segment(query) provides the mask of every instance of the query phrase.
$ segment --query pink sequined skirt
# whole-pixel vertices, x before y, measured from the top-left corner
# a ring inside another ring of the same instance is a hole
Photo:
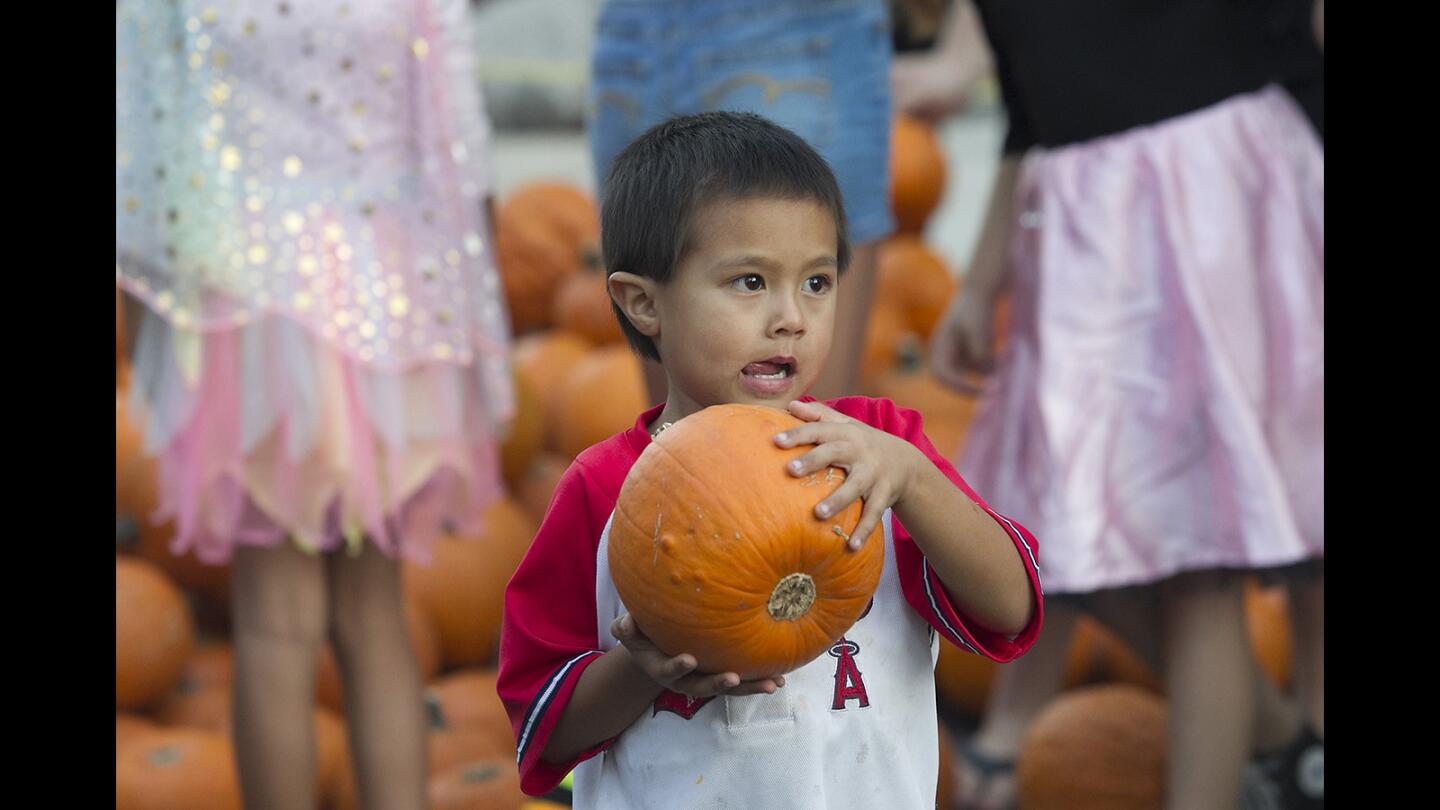
[[[158,456],[160,505],[154,520],[176,519],[175,553],[194,550],[203,562],[227,563],[237,544],[271,546],[290,540],[307,551],[330,551],[367,540],[389,555],[428,563],[430,543],[444,531],[477,532],[485,509],[501,494],[495,421],[481,368],[430,362],[401,372],[378,370],[333,348],[302,325],[276,315],[244,327],[207,333],[202,340],[201,379],[192,385],[180,371],[178,333],[167,320],[145,310],[137,339],[131,383],[131,413],[141,420],[146,454]]]
[[[1324,558],[1323,149],[1303,115],[1283,91],[1272,87],[1149,127],[1027,157],[1017,192],[1017,229],[1012,247],[1014,293],[1011,334],[957,466],[997,509],[1025,522],[1041,540],[1042,573],[1047,593],[1077,593],[1158,581],[1182,572],[1221,568],[1260,569]]]

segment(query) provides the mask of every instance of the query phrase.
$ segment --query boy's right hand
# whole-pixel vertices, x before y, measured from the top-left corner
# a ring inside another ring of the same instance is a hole
[[[613,620],[610,630],[613,636],[625,647],[634,663],[652,680],[666,689],[697,698],[710,697],[721,694],[739,696],[763,693],[772,694],[784,685],[784,676],[743,681],[733,672],[709,674],[695,672],[696,658],[687,654],[668,656],[640,631],[628,613]]]
[[[967,376],[972,373],[988,374],[994,369],[993,328],[994,297],[976,293],[963,287],[952,300],[933,333],[930,346],[931,369],[942,383],[962,393],[981,394],[981,387]]]

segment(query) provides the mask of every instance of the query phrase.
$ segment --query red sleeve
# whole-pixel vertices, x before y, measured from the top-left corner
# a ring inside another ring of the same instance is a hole
[[[1003,634],[988,629],[957,610],[950,600],[936,572],[931,568],[922,551],[892,512],[893,536],[898,573],[907,602],[947,641],[971,652],[1001,663],[1012,660],[1027,651],[1039,633],[1043,618],[1043,592],[1038,569],[1038,545],[1032,534],[1018,523],[994,511],[963,479],[948,460],[938,452],[923,431],[920,413],[884,399],[846,398],[831,405],[838,410],[912,443],[955,485],[993,518],[1012,540],[1027,572],[1035,606],[1031,621],[1013,640]]]
[[[558,483],[551,505],[527,554],[506,587],[504,599],[497,690],[509,716],[517,743],[517,759],[523,792],[536,797],[552,790],[576,764],[603,751],[613,740],[607,740],[569,762],[554,764],[539,759],[583,671],[603,654],[598,645],[595,599],[596,556],[601,528],[593,516],[598,501],[582,465],[575,462]]]

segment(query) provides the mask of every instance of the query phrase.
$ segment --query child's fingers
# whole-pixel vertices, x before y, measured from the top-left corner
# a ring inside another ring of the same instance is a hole
[[[865,501],[860,520],[857,524],[847,543],[851,550],[858,551],[880,523],[883,517],[883,512],[890,500],[884,492],[873,492]]]
[[[838,514],[850,506],[854,502],[864,496],[870,484],[869,476],[859,471],[852,471],[843,484],[827,497],[818,503],[815,508],[815,515],[823,520]]]
[[[802,402],[797,399],[789,403],[788,409],[791,414],[808,422],[824,421],[842,423],[852,421],[849,417],[820,402]]]
[[[814,474],[821,474],[832,466],[847,471],[851,466],[850,461],[857,456],[855,448],[845,440],[825,443],[786,464],[787,472],[796,477],[802,477]]]
[[[776,434],[774,439],[777,446],[786,448],[837,441],[847,436],[850,432],[850,426],[844,423],[830,422],[809,422]]]
[[[758,694],[773,694],[781,688],[782,683],[778,683],[775,679],[766,678],[750,681],[746,681],[726,691],[726,695],[737,696],[744,696]]]
[[[693,673],[679,678],[674,685],[674,690],[695,697],[710,697],[720,694],[740,685],[741,681],[738,675],[734,673],[723,673],[708,675]]]
[[[672,681],[678,679],[691,673],[695,668],[697,664],[696,660],[692,657],[683,654],[669,659],[662,666],[662,671],[665,678]]]

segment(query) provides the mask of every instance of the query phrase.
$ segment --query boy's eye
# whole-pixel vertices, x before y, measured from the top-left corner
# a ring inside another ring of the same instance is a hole
[[[825,276],[813,276],[805,281],[805,287],[808,292],[819,294],[828,290],[832,285],[831,280]]]
[[[763,279],[757,274],[749,274],[736,279],[732,284],[738,288],[750,292],[757,292],[763,289],[765,285]]]

